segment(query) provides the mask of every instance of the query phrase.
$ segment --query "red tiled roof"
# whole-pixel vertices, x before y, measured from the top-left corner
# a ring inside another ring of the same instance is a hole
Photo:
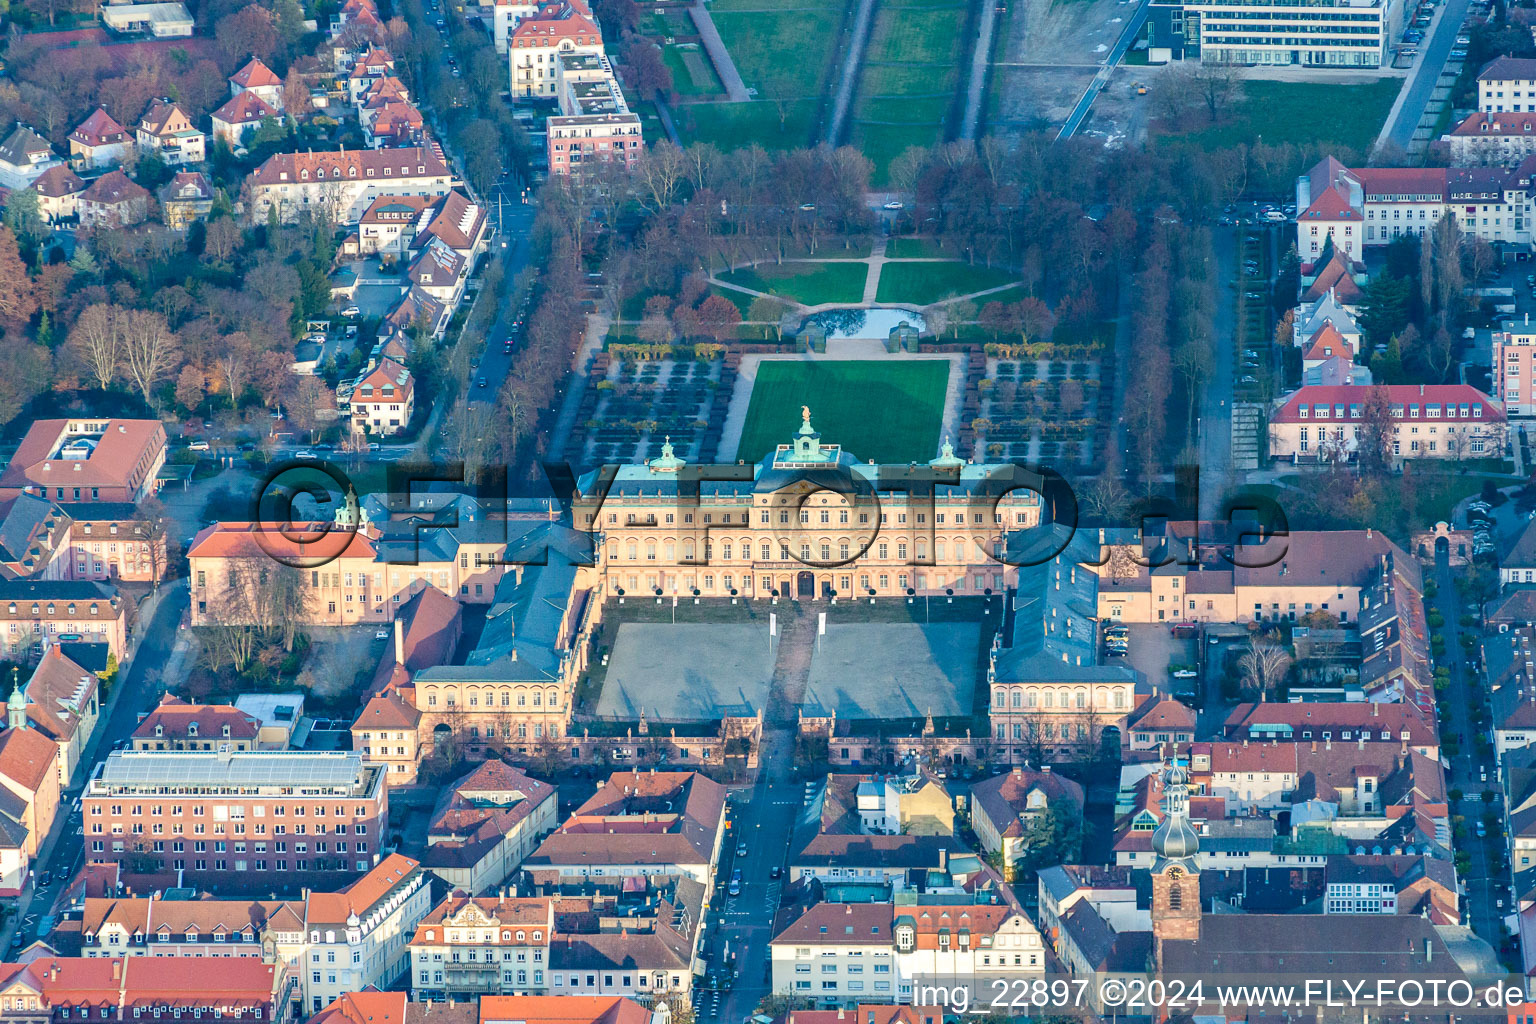
[[[65,165],[60,164],[48,169],[31,185],[39,195],[49,198],[59,198],[70,195],[76,195],[85,190],[85,182]]]
[[[192,736],[191,725],[196,725],[198,738],[225,738],[224,729],[228,727],[230,739],[256,740],[261,725],[257,718],[231,705],[207,704],[191,704],[167,693],[156,708],[146,715],[132,734],[134,739],[153,739],[157,737],[156,728],[160,730],[159,737],[169,739],[185,739]]]
[[[631,999],[615,996],[511,996],[485,995],[480,999],[480,1019],[483,1024],[595,1024],[648,1024],[651,1012]]]
[[[297,524],[270,522],[231,522],[213,524],[199,532],[188,549],[187,557],[244,558],[254,557],[267,558],[280,553],[290,557],[304,558],[322,556],[374,560],[376,553],[372,540],[363,533],[342,530],[329,523]]]
[[[12,780],[24,789],[36,792],[43,784],[48,775],[54,771],[58,745],[39,731],[31,728],[9,728],[0,733],[0,774]]]
[[[1272,422],[1283,423],[1310,422],[1318,418],[1314,416],[1303,417],[1298,412],[1300,406],[1330,406],[1329,413],[1321,422],[1342,422],[1359,418],[1372,387],[1386,387],[1390,403],[1423,409],[1427,405],[1438,405],[1443,409],[1464,404],[1469,405],[1469,418],[1477,418],[1487,422],[1503,422],[1504,414],[1488,396],[1469,385],[1459,384],[1437,385],[1306,385],[1289,395],[1272,417]],[[1343,406],[1342,414],[1335,415],[1333,407]],[[1441,416],[1442,420],[1459,420],[1460,417]],[[1481,409],[1481,416],[1470,415],[1475,409]]]
[[[390,855],[369,871],[339,892],[330,893],[310,892],[306,902],[306,924],[312,926],[317,923],[344,925],[352,914],[365,918],[370,909],[389,895],[396,887],[405,883],[420,866],[418,861],[397,853]]]
[[[63,473],[67,471],[69,485],[84,487],[123,487],[128,485],[137,466],[164,450],[165,432],[159,420],[109,420],[92,455],[81,463],[51,458],[57,447],[74,435],[65,434],[69,420],[50,419],[34,421],[0,478],[0,489],[50,485],[63,482]]]
[[[126,129],[114,119],[102,108],[98,108],[69,135],[71,141],[90,147],[126,142]]]
[[[148,191],[133,181],[119,169],[115,169],[97,179],[80,194],[80,201],[108,205],[112,205],[139,200],[147,200],[150,195]]]
[[[1312,337],[1303,354],[1304,360],[1323,359],[1344,354],[1353,355],[1353,349],[1330,321],[1325,323]]]
[[[1536,136],[1536,114],[1531,113],[1487,112],[1474,112],[1453,128],[1448,134],[1455,137],[1517,138]]]
[[[276,117],[278,112],[257,94],[246,91],[242,91],[230,99],[211,115],[213,119],[232,125],[244,125],[258,123],[268,117]]]
[[[1478,81],[1536,80],[1536,60],[1502,55],[1487,63],[1477,76]]]
[[[250,177],[255,185],[296,184],[313,180],[358,179],[397,180],[428,176],[435,177],[449,177],[451,172],[438,153],[429,147],[409,147],[400,149],[356,150],[276,154],[268,158]]]
[[[1448,171],[1444,168],[1359,168],[1352,172],[1360,179],[1367,200],[1383,201],[1381,197],[1397,195],[1428,195],[1443,199],[1447,189]]]
[[[229,79],[231,83],[242,88],[279,86],[283,83],[274,72],[260,60],[254,57]]]

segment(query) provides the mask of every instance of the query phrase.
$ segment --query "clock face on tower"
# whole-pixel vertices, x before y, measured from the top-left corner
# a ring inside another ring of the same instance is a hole
[[[1181,868],[1175,866],[1170,868],[1167,873],[1167,877],[1171,880],[1176,881],[1182,877],[1183,873]]]

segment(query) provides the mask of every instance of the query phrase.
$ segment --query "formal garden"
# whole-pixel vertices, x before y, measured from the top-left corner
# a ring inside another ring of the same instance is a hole
[[[694,462],[714,459],[735,376],[734,366],[723,357],[720,345],[670,346],[662,355],[649,346],[615,346],[594,355],[577,423],[562,455],[583,465],[641,463],[660,455],[669,438],[677,456]],[[641,358],[656,353],[658,358]]]
[[[1109,396],[1098,359],[1003,358],[991,357],[987,361],[987,376],[980,384],[980,415],[972,421],[977,447],[988,459],[1024,461],[1046,465],[1064,474],[1091,470],[1104,435],[1099,426],[1107,422]]]

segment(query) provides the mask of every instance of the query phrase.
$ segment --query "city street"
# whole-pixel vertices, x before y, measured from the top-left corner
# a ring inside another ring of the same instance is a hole
[[[183,579],[162,585],[148,621],[139,620],[138,647],[121,678],[110,693],[101,720],[67,791],[61,794],[58,813],[34,863],[33,886],[20,897],[17,917],[8,923],[11,932],[0,935],[7,948],[14,948],[15,924],[20,921],[23,946],[51,930],[50,913],[64,885],[82,863],[84,837],[78,832],[83,822],[73,805],[97,766],[119,743],[129,738],[137,726],[140,714],[149,710],[160,697],[162,672],[176,643],[180,622],[188,607],[188,582]],[[39,887],[36,883],[45,873],[52,874],[51,885]]]
[[[1461,737],[1462,751],[1452,759],[1446,782],[1448,790],[1460,789],[1465,798],[1453,807],[1453,814],[1465,815],[1465,836],[1455,839],[1456,849],[1471,856],[1471,869],[1463,875],[1463,920],[1497,950],[1505,937],[1503,918],[1508,911],[1508,872],[1495,867],[1503,862],[1503,839],[1499,828],[1482,838],[1476,834],[1476,823],[1489,807],[1501,807],[1497,766],[1477,758],[1470,708],[1485,699],[1476,685],[1477,673],[1466,663],[1459,640],[1462,606],[1446,552],[1439,552],[1433,571],[1425,574],[1437,582],[1438,592],[1431,604],[1444,616],[1444,625],[1437,630],[1445,636],[1446,652],[1436,663],[1450,669],[1450,687],[1437,699],[1438,706],[1449,709],[1449,716],[1442,720],[1441,735]],[[1489,804],[1483,802],[1483,791],[1494,791],[1497,803]],[[1496,904],[1501,899],[1506,901],[1504,910]]]
[[[535,204],[521,202],[521,189],[513,185],[498,185],[486,199],[492,217],[499,223],[493,251],[502,259],[509,300],[496,312],[496,318],[488,331],[484,347],[471,374],[470,399],[472,403],[495,403],[497,394],[510,369],[512,358],[505,350],[508,339],[513,337],[511,325],[518,315],[513,301],[513,286],[528,264],[531,254],[529,235],[536,211]]]

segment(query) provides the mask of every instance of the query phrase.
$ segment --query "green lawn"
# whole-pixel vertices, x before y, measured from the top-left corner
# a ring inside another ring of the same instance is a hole
[[[700,49],[685,51],[676,46],[661,45],[664,61],[672,75],[674,91],[684,97],[709,97],[723,95],[723,88],[707,55]],[[684,57],[685,52],[694,53],[702,73],[701,80],[697,80],[688,67]]]
[[[964,263],[896,262],[883,265],[876,297],[879,302],[901,302],[924,305],[954,296],[967,294],[1008,284],[1017,278],[1011,271]]]
[[[965,7],[921,5],[881,6],[876,15],[855,103],[851,140],[874,163],[873,182],[877,187],[887,183],[890,161],[910,146],[932,146],[941,139],[943,123],[961,81],[960,64]]]
[[[953,247],[946,249],[942,247],[933,239],[925,237],[894,237],[887,241],[886,256],[891,259],[910,258],[954,258],[956,254]]]
[[[791,263],[777,264],[766,263],[718,275],[722,281],[778,296],[807,305],[827,303],[856,303],[861,301],[869,265],[860,262],[840,263]]]
[[[800,408],[807,405],[824,443],[837,444],[857,458],[886,464],[925,461],[936,456],[950,365],[946,360],[879,361],[769,361],[759,364],[737,458],[756,461],[782,443],[789,443],[801,423]]]
[[[1159,134],[1158,138],[1192,142],[1206,149],[1229,148],[1261,139],[1266,143],[1318,144],[1345,147],[1361,157],[1368,153],[1397,96],[1401,82],[1396,78],[1368,84],[1346,85],[1261,81],[1244,81],[1242,99],[1234,103],[1218,124],[1209,126],[1203,109],[1191,113],[1186,129],[1179,132]],[[1328,118],[1317,118],[1318,109],[1329,110]]]
[[[810,98],[818,96],[830,70],[842,12],[841,6],[829,6],[823,9],[728,11],[713,6],[711,16],[745,84],[758,90],[758,97]]]
[[[808,144],[816,108],[816,99],[804,99],[788,103],[782,119],[778,103],[770,101],[755,101],[739,103],[705,103],[681,104],[673,110],[680,132],[686,141],[709,142],[725,152],[755,143],[771,151],[791,150]]]

